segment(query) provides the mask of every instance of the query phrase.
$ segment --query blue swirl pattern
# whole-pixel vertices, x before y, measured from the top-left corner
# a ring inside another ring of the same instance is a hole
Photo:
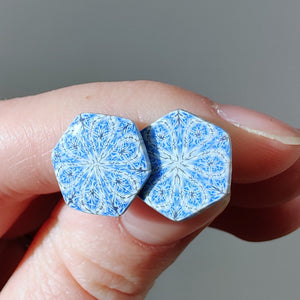
[[[180,221],[191,217],[223,198],[230,192],[231,172],[231,143],[229,135],[221,128],[183,110],[176,110],[163,117],[141,131],[148,153],[152,168],[152,173],[139,195],[147,204],[169,219],[176,221]]]
[[[119,117],[88,113],[78,115],[61,138],[52,153],[52,159],[56,176],[63,196],[67,204],[71,207],[84,212],[101,215],[110,216],[118,216],[124,213],[151,173],[151,167],[145,146],[140,133],[132,121]]]

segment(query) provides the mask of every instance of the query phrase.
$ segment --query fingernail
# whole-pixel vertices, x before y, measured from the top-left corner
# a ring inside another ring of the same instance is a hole
[[[146,244],[153,245],[166,245],[171,244],[181,239],[199,229],[204,228],[210,224],[225,208],[229,200],[229,196],[228,196],[202,212],[196,217],[180,222],[174,222],[164,217],[155,211],[139,199],[133,203],[121,218],[120,217],[122,227],[132,236],[136,239]]]
[[[219,116],[229,122],[233,125],[246,131],[250,133],[270,139],[275,140],[281,143],[289,145],[300,145],[300,132],[296,129],[283,122],[276,119],[270,116],[248,109],[236,106],[221,104],[223,105],[215,105],[214,107]]]

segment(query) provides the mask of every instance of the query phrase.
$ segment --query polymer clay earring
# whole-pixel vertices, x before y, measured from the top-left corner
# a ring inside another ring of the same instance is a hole
[[[146,203],[161,214],[174,221],[181,221],[194,216],[198,214],[205,209],[222,199],[230,193],[231,173],[231,142],[228,133],[219,127],[183,110],[176,110],[161,118],[141,131],[145,143],[152,167],[152,173],[148,180],[139,194],[139,197]]]
[[[83,113],[78,115],[60,139],[52,153],[52,158],[54,169],[61,192],[66,203],[71,207],[84,212],[101,215],[110,216],[119,216],[123,214],[148,178],[151,172],[150,164],[143,140],[139,131],[134,123],[130,120],[119,117],[99,114],[87,113]]]

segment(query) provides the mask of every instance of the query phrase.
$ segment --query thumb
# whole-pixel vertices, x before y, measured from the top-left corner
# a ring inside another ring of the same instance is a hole
[[[184,238],[196,230],[201,230],[211,222],[224,208],[226,201],[222,201],[209,208],[195,218],[179,223],[168,220],[157,213],[137,198],[125,214],[120,218],[115,218],[85,214],[74,210],[61,203],[52,216],[39,233],[20,266],[5,287],[1,294],[2,299],[39,299],[44,297],[48,299],[102,299],[143,299],[156,278],[166,267],[170,265],[193,237]]]

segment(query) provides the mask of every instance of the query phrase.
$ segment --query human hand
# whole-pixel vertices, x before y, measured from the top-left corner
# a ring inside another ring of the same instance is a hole
[[[143,299],[159,274],[172,263],[194,237],[209,225],[231,233],[246,240],[259,241],[280,237],[297,229],[300,224],[300,133],[281,122],[264,115],[237,107],[217,105],[206,98],[176,87],[154,82],[95,83],[69,87],[35,96],[0,102],[0,234],[2,238],[0,244],[0,282],[4,283],[10,277],[9,281],[0,294],[1,299]],[[65,205],[61,198],[51,162],[51,152],[58,140],[75,116],[82,112],[91,112],[115,115],[131,119],[141,129],[165,114],[179,108],[187,110],[225,129],[231,135],[233,148],[233,177],[231,201],[224,199],[193,218],[182,222],[173,222],[160,215],[137,198],[125,214],[119,218],[90,215],[76,211]],[[28,250],[21,243],[25,234],[33,232],[40,228]],[[17,270],[12,271],[26,250],[25,255]]]

